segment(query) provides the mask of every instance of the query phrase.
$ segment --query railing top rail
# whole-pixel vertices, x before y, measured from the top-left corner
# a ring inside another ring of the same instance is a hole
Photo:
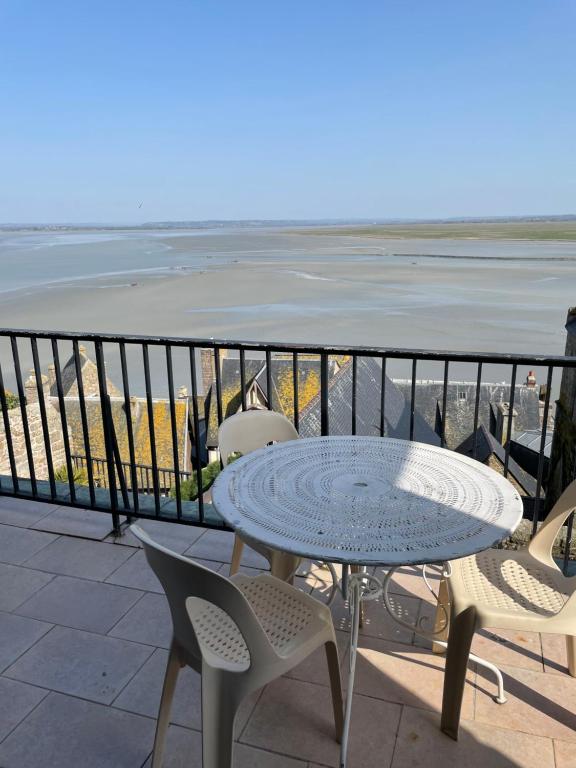
[[[225,339],[161,336],[129,335],[102,333],[36,330],[23,329],[0,328],[0,337],[12,337],[70,341],[81,341],[107,343],[146,344],[152,346],[194,347],[212,349],[227,349],[262,352],[266,351],[307,354],[344,356],[351,355],[400,359],[460,362],[552,366],[567,368],[576,368],[576,357],[557,355],[518,354],[412,349],[389,347],[330,345],[309,344],[305,343],[263,342]]]

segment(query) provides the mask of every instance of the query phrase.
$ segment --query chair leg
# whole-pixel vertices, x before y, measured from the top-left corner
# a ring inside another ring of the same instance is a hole
[[[234,729],[234,722],[237,709],[237,700],[229,686],[225,684],[225,674],[203,664],[202,671],[202,738],[203,768],[231,768],[232,760]]]
[[[171,706],[179,672],[181,668],[181,664],[174,644],[172,644],[169,655],[164,681],[156,729],[154,744],[152,764],[152,768],[161,768],[166,733],[169,725]]]
[[[576,677],[576,636],[568,635],[567,634],[566,639],[567,657],[569,674],[573,677]]]
[[[441,724],[442,731],[457,741],[462,701],[463,697],[470,649],[476,626],[476,610],[472,607],[452,616],[448,642],[444,682]]]
[[[435,636],[438,641],[447,642],[449,631],[450,607],[450,595],[447,581],[444,577],[440,582],[438,598],[438,605],[436,611],[434,630]],[[433,641],[432,651],[437,654],[444,654],[446,651],[446,647]]]
[[[325,649],[330,679],[335,726],[336,736],[337,743],[341,742],[343,727],[343,700],[340,671],[338,651],[336,643],[332,641],[328,641],[325,645]]]
[[[244,543],[237,534],[236,536],[235,534],[233,550],[229,574],[229,576],[233,576],[238,572],[240,565],[244,547]]]

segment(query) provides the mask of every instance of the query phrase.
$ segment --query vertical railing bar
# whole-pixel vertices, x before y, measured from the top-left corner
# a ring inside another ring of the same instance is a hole
[[[128,446],[130,461],[130,472],[132,489],[133,505],[133,509],[136,514],[139,512],[139,498],[138,487],[139,487],[136,469],[135,451],[131,405],[129,381],[126,354],[125,343],[120,341],[119,348],[124,399],[124,404],[128,442]]]
[[[168,344],[166,347],[166,358],[168,382],[171,425],[171,431],[174,467],[174,477],[177,511],[177,517],[180,521],[182,517],[182,502],[180,494],[179,460],[178,441],[176,421],[176,413],[174,393],[173,367],[172,364],[172,352],[171,348]],[[164,475],[164,487],[167,487],[166,483],[165,472]]]
[[[195,348],[191,346],[189,349],[190,369],[192,400],[193,421],[194,443],[196,458],[196,467],[195,467],[197,482],[198,494],[197,498],[198,502],[198,507],[199,523],[204,522],[204,508],[200,445],[199,422],[199,415],[196,376]]]
[[[147,408],[150,446],[151,454],[152,475],[153,489],[155,504],[155,513],[158,517],[160,513],[160,503],[159,480],[156,449],[155,435],[154,412],[152,397],[151,386],[149,358],[149,350],[147,342],[142,344],[145,381]]]
[[[242,406],[242,410],[246,412],[247,406],[246,377],[245,364],[245,350],[241,348],[239,352],[240,366],[241,399]]]
[[[12,438],[8,407],[1,365],[0,366],[0,404],[4,421],[5,435],[7,445],[11,474],[14,493],[19,493],[19,484],[16,464]]]
[[[329,391],[328,387],[329,365],[328,353],[322,353],[320,360],[320,383],[321,395],[320,399],[321,407],[321,435],[325,436],[329,435]]]
[[[481,390],[482,369],[483,365],[480,361],[477,368],[477,376],[475,398],[474,416],[473,433],[473,458],[476,459],[477,455],[477,445],[478,435],[477,435],[479,416],[479,409]]]
[[[532,537],[536,534],[538,526],[539,518],[540,497],[541,493],[543,477],[544,458],[545,444],[547,433],[550,400],[553,375],[554,370],[553,366],[549,366],[547,376],[546,391],[542,421],[542,428],[537,473],[537,478],[532,525]]]
[[[26,398],[22,378],[18,347],[16,336],[10,336],[13,359],[19,399],[25,443],[32,493],[33,497],[37,497],[37,487],[32,447],[28,420]]]
[[[571,546],[573,529],[574,517],[574,512],[572,512],[569,517],[567,523],[566,537],[565,548],[563,559],[563,572],[565,576],[568,576],[569,561]]]
[[[109,424],[112,453],[122,496],[124,507],[128,521],[131,521],[130,509],[130,505],[125,475],[118,444],[111,405],[111,400],[108,393],[106,397],[107,405],[107,412],[109,415]]]
[[[76,492],[74,480],[74,471],[72,462],[65,401],[63,390],[60,361],[59,357],[58,342],[56,338],[51,338],[52,355],[54,367],[57,393],[65,454],[65,458],[68,477],[68,482],[71,502],[76,504]]]
[[[409,439],[412,441],[414,438],[415,412],[416,384],[417,359],[413,357],[412,366],[411,391],[410,416],[410,432]]]
[[[44,389],[42,382],[42,374],[39,360],[37,340],[35,336],[30,338],[33,363],[41,422],[45,454],[50,490],[50,495],[52,500],[57,500],[56,485],[55,481],[49,429],[47,415]]]
[[[449,361],[446,359],[444,367],[443,389],[442,402],[442,413],[441,436],[441,447],[445,447],[446,443],[445,435],[445,431],[447,412],[447,395],[448,387],[449,365]]]
[[[514,406],[517,369],[517,364],[515,363],[512,368],[508,417],[506,440],[505,451],[504,472],[503,471],[504,477],[508,477],[508,471],[511,443],[512,427]]]
[[[89,486],[90,503],[92,508],[96,505],[93,469],[89,432],[84,391],[82,369],[80,358],[78,340],[73,340],[73,352],[79,401],[79,406],[81,418],[83,436],[86,459],[86,463]]]
[[[217,414],[218,426],[222,423],[223,419],[222,394],[221,372],[220,367],[220,349],[215,346],[214,351],[215,381],[216,385],[217,409]]]
[[[119,531],[118,501],[116,487],[116,472],[112,441],[110,421],[112,417],[109,411],[109,407],[105,367],[102,342],[94,341],[99,388],[100,404],[102,413],[106,459],[110,502],[114,531]]]
[[[298,353],[294,352],[292,356],[293,393],[293,401],[294,417],[293,422],[297,432],[299,429],[299,360]]]
[[[352,435],[356,435],[357,421],[357,355],[354,353],[352,360],[352,391],[351,396],[352,400],[351,404],[352,428]]]
[[[272,359],[270,350],[267,349],[265,354],[266,360],[266,377],[267,387],[268,409],[271,410],[273,409],[272,396],[273,396],[272,385]]]
[[[387,358],[383,357],[381,361],[381,385],[380,408],[380,434],[383,438],[385,434],[385,416],[386,394],[386,378]]]

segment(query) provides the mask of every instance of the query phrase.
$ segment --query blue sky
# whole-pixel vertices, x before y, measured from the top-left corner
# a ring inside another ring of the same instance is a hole
[[[317,218],[426,217],[576,213],[576,0],[485,0],[481,2],[405,1],[346,2],[317,0],[277,2],[83,0],[0,0],[0,222],[119,222],[219,218]]]

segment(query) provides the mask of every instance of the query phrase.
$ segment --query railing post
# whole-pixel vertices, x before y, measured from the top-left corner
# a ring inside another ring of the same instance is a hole
[[[100,341],[95,341],[95,347],[96,359],[103,426],[107,468],[110,503],[114,532],[119,534],[120,528],[118,509],[112,437],[111,421],[112,417],[109,408],[105,368],[102,344]]]
[[[321,391],[320,395],[321,411],[321,435],[325,436],[329,435],[329,391],[328,387],[329,369],[329,361],[327,353],[321,353],[321,364],[320,383]]]

